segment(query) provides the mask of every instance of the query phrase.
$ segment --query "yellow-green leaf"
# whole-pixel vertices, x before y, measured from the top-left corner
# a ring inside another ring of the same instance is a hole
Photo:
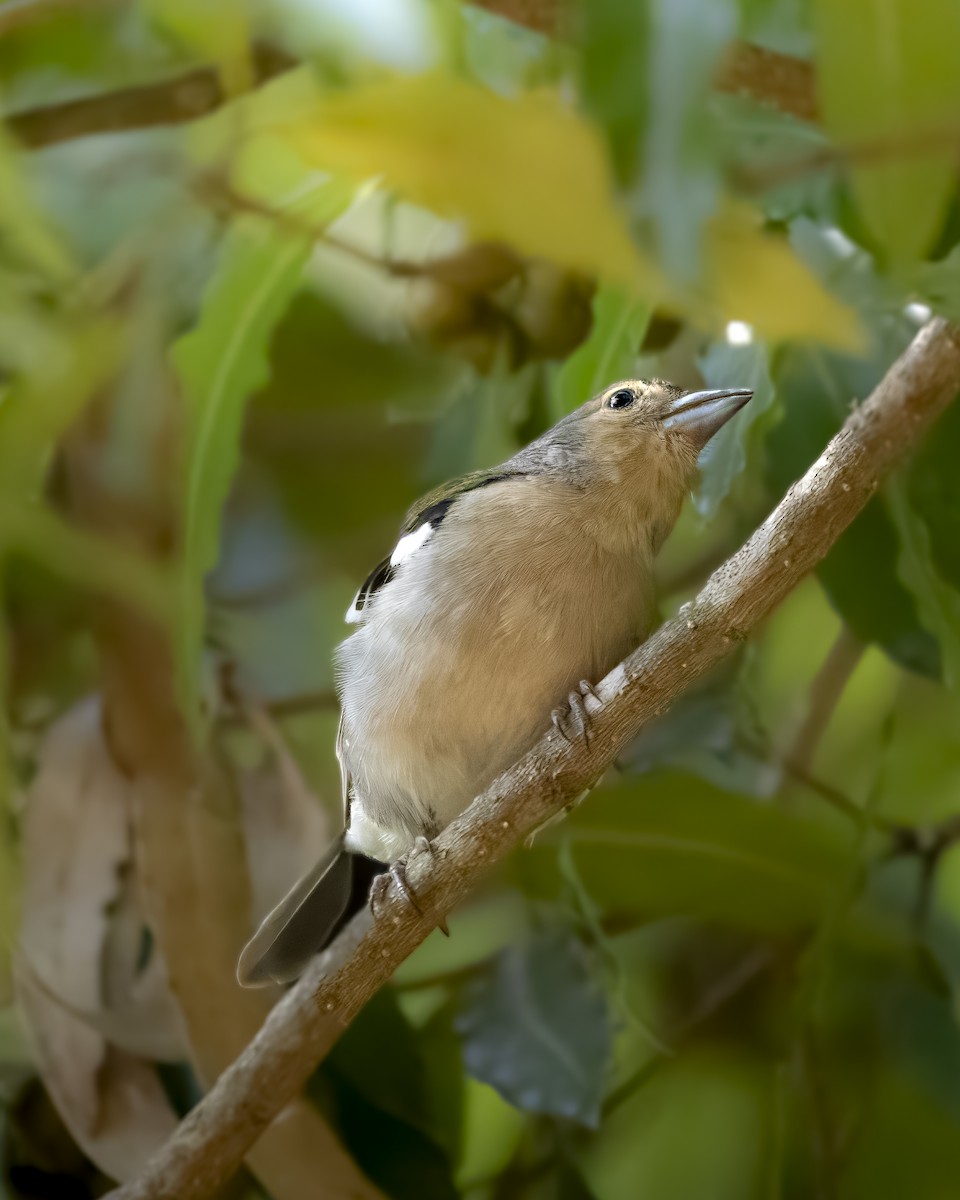
[[[407,198],[446,217],[465,219],[474,238],[504,240],[525,254],[545,257],[560,264],[636,287],[640,277],[657,274],[635,248],[614,197],[609,161],[599,131],[551,92],[528,93],[511,100],[468,81],[438,72],[414,76],[392,77],[337,93],[319,101],[313,112],[287,124],[285,132],[307,160],[317,166],[360,179],[376,176]]]
[[[830,294],[794,254],[785,238],[764,230],[755,214],[746,206],[729,204],[708,224],[706,234],[706,277],[700,297],[687,297],[687,306],[695,316],[702,303],[705,318],[744,321],[763,339],[772,342],[787,340],[812,341],[855,352],[863,347],[863,332],[855,313]]]
[[[891,254],[904,260],[919,257],[929,250],[942,225],[955,180],[955,129],[960,110],[960,72],[957,68],[957,47],[960,42],[960,6],[953,0],[820,0],[816,3],[818,84],[826,128],[836,141],[853,155],[852,187],[866,226]],[[857,150],[867,151],[861,164],[856,162]],[[918,152],[926,138],[930,146]]]
[[[712,328],[733,318],[749,321],[767,340],[812,339],[850,350],[859,346],[858,326],[853,314],[826,292],[781,239],[764,232],[751,209],[728,203],[706,229],[704,278],[692,286],[672,284],[632,240],[615,196],[608,159],[598,131],[552,93],[539,92],[508,99],[462,79],[434,73],[412,77],[390,78],[330,96],[305,109],[299,100],[295,116],[277,127],[312,165],[360,179],[376,177],[409,199],[444,216],[464,219],[473,237],[506,241],[522,253],[540,256],[605,279],[652,303],[665,303]]]
[[[21,171],[21,165],[13,140],[0,128],[0,230],[9,235],[20,256],[54,282],[63,283],[69,279],[74,269],[70,256],[61,239],[42,214]]]
[[[247,90],[253,81],[249,51],[250,33],[248,5],[240,0],[146,0],[146,8],[157,23],[203,59],[211,60],[217,64],[224,89],[231,96]]]

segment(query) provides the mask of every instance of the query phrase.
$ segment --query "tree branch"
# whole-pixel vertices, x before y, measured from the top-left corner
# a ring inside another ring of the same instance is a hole
[[[202,67],[169,79],[136,87],[125,88],[9,114],[6,118],[7,127],[24,148],[37,149],[86,136],[185,123],[214,111],[227,101],[214,68]],[[719,91],[749,96],[805,120],[816,120],[817,110],[813,71],[809,63],[797,58],[740,41],[733,46],[714,82]],[[565,35],[568,31],[558,0],[472,0],[474,4],[541,33]],[[295,59],[273,46],[255,45],[252,56],[255,82],[261,84],[298,64]]]
[[[587,697],[593,725],[590,747],[568,745],[553,729],[437,838],[433,856],[423,854],[411,860],[407,874],[424,911],[416,914],[391,883],[376,922],[368,910],[359,914],[271,1012],[259,1034],[183,1122],[140,1179],[112,1193],[115,1200],[199,1200],[208,1196],[230,1176],[255,1140],[299,1089],[360,1009],[446,913],[469,893],[490,865],[508,855],[525,836],[568,807],[597,780],[640,729],[748,635],[818,563],[875,492],[880,480],[904,457],[960,388],[960,331],[937,318],[924,327],[863,406],[856,408],[819,458],[736,555],[714,572],[698,596],[599,683],[599,702]]]

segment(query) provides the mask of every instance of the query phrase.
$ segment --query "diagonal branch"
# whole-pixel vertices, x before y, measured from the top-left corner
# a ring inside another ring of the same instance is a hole
[[[599,778],[636,732],[749,634],[818,563],[875,492],[881,479],[898,464],[960,389],[960,330],[937,318],[924,327],[869,398],[853,412],[819,458],[736,555],[712,575],[698,596],[604,679],[598,689],[600,702],[587,698],[593,721],[590,748],[568,745],[553,730],[470,806],[435,842],[435,856],[420,855],[409,864],[408,875],[425,912],[417,916],[391,886],[376,922],[367,911],[360,913],[271,1012],[259,1034],[184,1121],[140,1179],[112,1193],[116,1200],[202,1200],[228,1179],[255,1140],[294,1095],[360,1009],[446,913],[474,888],[488,867],[514,849],[526,835],[569,806]]]

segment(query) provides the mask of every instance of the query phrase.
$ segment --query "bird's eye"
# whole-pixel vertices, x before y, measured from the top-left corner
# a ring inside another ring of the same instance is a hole
[[[607,401],[607,406],[612,409],[617,410],[623,409],[633,404],[636,398],[634,392],[630,389],[622,388],[611,394]]]

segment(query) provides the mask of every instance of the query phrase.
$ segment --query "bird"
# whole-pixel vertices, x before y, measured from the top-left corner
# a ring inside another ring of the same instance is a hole
[[[345,617],[355,628],[334,653],[341,716],[336,746],[342,778],[343,831],[316,865],[268,915],[242,952],[236,975],[243,986],[291,982],[365,903],[375,878],[390,870],[415,907],[402,872],[404,857],[425,846],[544,734],[552,722],[567,740],[589,736],[584,696],[647,635],[655,613],[654,562],[696,477],[698,459],[707,442],[752,398],[750,389],[686,390],[661,379],[617,381],[587,401],[501,465],[467,474],[430,492],[408,512],[395,547],[361,585]]]

